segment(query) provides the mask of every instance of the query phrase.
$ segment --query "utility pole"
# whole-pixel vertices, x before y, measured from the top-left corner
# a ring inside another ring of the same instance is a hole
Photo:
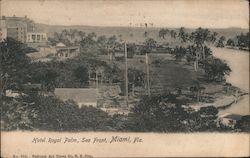
[[[126,104],[128,108],[128,74],[127,59],[127,49],[126,40],[124,44],[125,54],[125,84],[126,98]]]
[[[149,71],[149,63],[148,58],[148,54],[147,52],[145,58],[146,56],[146,66],[147,72],[146,70],[147,74],[147,91],[149,97],[150,95],[150,84]]]
[[[98,78],[98,73],[96,69],[96,89],[98,89],[98,81],[99,83]]]
[[[132,91],[132,95],[134,98],[135,94],[135,74],[133,74],[133,78]]]
[[[93,86],[91,84],[91,77],[90,73],[91,73],[90,71],[90,67],[88,67],[88,80],[89,86]]]

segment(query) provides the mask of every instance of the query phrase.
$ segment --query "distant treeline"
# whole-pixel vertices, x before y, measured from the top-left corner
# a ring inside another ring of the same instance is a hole
[[[239,49],[248,49],[249,51],[249,44],[250,46],[249,40],[250,36],[249,32],[245,34],[241,33],[242,34],[235,36],[237,37],[231,38],[228,39],[226,44],[229,46],[235,47],[239,47]]]

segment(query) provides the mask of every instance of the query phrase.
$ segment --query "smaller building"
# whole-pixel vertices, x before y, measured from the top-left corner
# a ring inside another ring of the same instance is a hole
[[[47,35],[46,33],[38,32],[27,32],[27,41],[26,39],[27,43],[46,43],[48,39],[47,40]]]
[[[0,42],[5,41],[3,40],[7,38],[7,32],[6,21],[4,19],[0,19]]]
[[[77,56],[80,52],[80,47],[78,46],[67,46],[62,43],[58,43],[55,48],[56,50],[56,54],[54,55],[60,58],[60,59],[71,58]]]
[[[97,90],[94,88],[56,88],[54,94],[60,99],[64,101],[71,100],[75,101],[78,105],[80,109],[83,106],[91,106],[96,107],[97,105]]]
[[[56,49],[54,47],[47,45],[40,45],[35,48],[39,51],[37,52],[50,52],[51,54],[55,54],[56,53]]]
[[[232,128],[234,128],[236,124],[240,119],[241,121],[242,115],[227,113],[226,114],[220,115],[218,118],[218,126],[222,126],[220,125],[226,126]]]
[[[41,84],[31,83],[26,83],[28,84],[23,84],[23,89],[28,92],[37,92],[42,91],[42,85]]]
[[[20,93],[18,91],[10,90],[12,89],[7,89],[6,92],[5,96],[9,97],[16,98],[20,97]]]

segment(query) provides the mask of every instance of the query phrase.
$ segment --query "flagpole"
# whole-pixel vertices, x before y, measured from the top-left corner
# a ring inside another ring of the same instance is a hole
[[[96,88],[98,91],[98,85],[99,87],[98,82],[99,82],[98,79],[98,73],[96,68]]]
[[[148,57],[148,53],[146,53],[146,62],[147,76],[147,88],[148,96],[150,96],[150,84],[149,71],[149,64]]]
[[[126,40],[124,44],[125,54],[125,83],[126,97],[126,104],[128,108],[128,74],[127,59],[127,47]]]

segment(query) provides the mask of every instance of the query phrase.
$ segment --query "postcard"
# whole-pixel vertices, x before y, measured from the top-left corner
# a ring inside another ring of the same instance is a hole
[[[12,158],[83,158],[106,157],[245,157],[250,156],[249,146],[250,138],[249,77],[249,2],[242,0],[156,0],[150,1],[144,0],[0,0],[0,45],[1,65],[0,69],[1,131],[1,157]]]

